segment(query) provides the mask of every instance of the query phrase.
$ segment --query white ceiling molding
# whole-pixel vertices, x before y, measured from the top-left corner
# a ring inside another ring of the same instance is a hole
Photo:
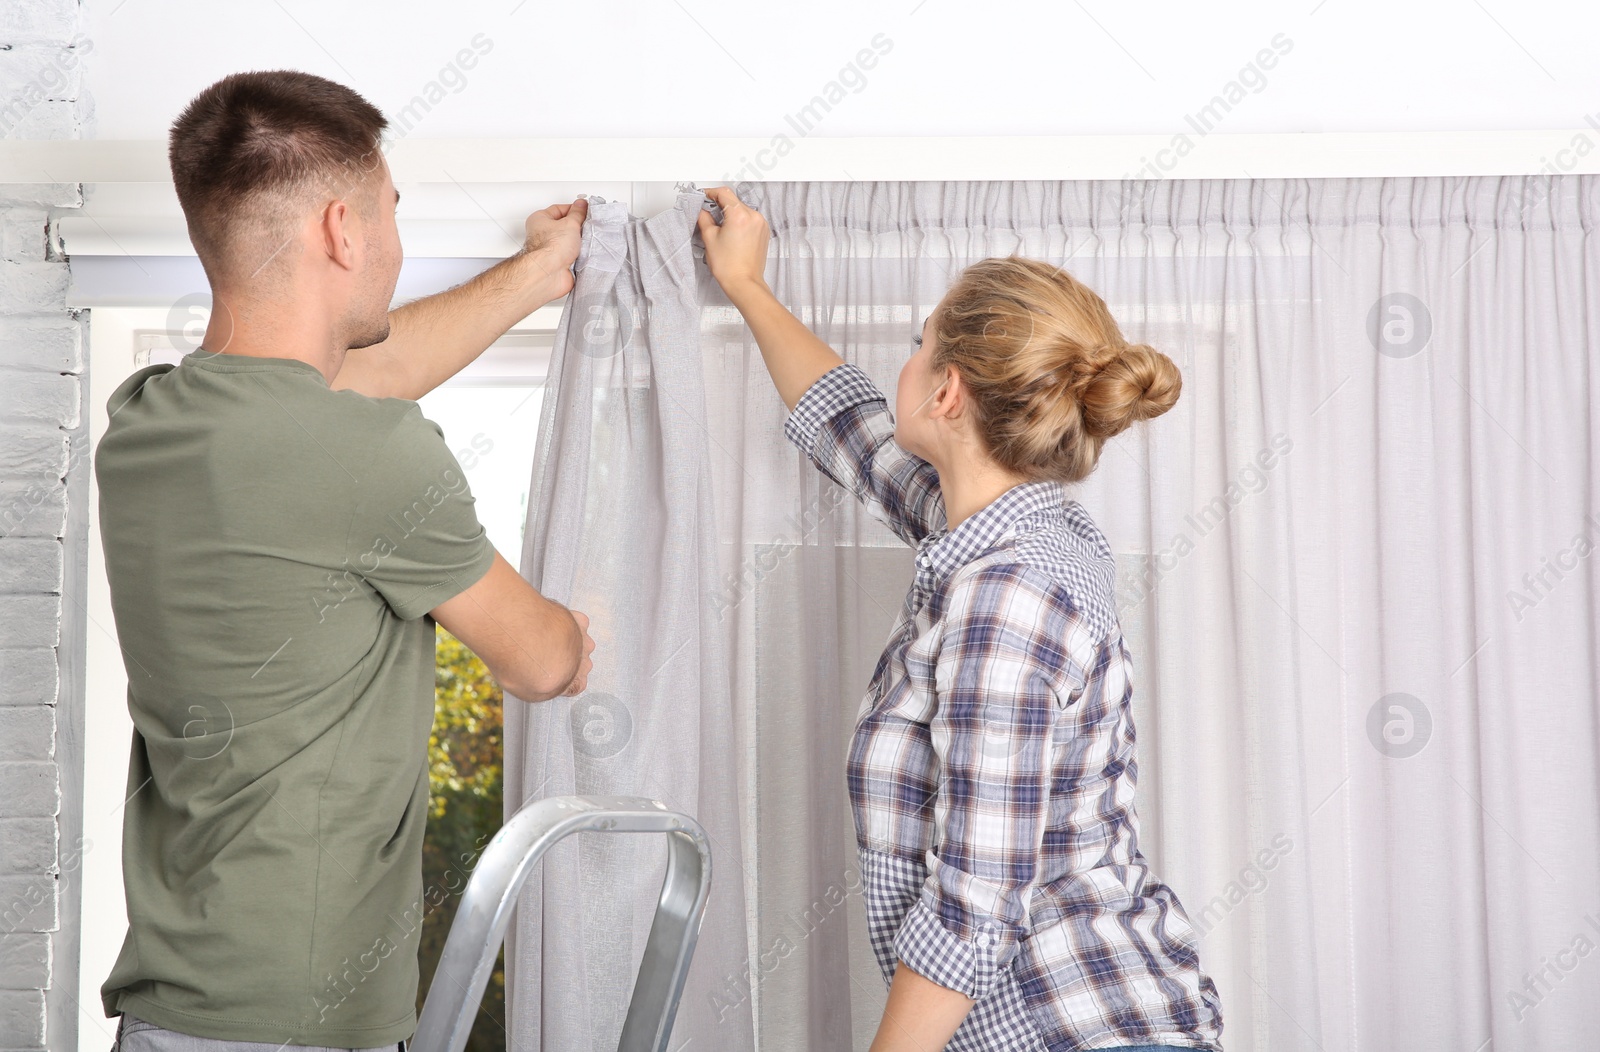
[[[935,137],[608,138],[396,139],[385,148],[396,182],[492,183],[691,180],[703,186],[747,180],[909,180],[1332,177],[1600,173],[1599,127],[1545,130],[1208,134],[1195,130],[1150,135]],[[6,141],[0,148],[0,182],[168,182],[169,176],[164,140],[92,140]]]
[[[405,252],[410,255],[448,257],[504,257],[516,251],[525,238],[525,220],[531,212],[559,202],[571,202],[579,193],[626,201],[654,212],[671,205],[674,184],[600,182],[419,183],[396,180],[401,199],[395,216]],[[67,251],[73,255],[193,255],[193,250],[178,200],[170,182],[84,183],[84,206],[62,213],[60,225]]]

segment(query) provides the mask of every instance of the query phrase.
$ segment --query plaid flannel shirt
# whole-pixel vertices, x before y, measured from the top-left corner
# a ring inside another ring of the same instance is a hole
[[[887,981],[898,962],[977,1001],[948,1048],[1069,1050],[1151,1042],[1220,1050],[1221,1010],[1215,986],[1198,964],[1195,932],[1172,890],[1154,878],[1137,844],[1131,663],[1114,610],[1114,559],[1104,536],[1059,482],[1029,482],[1014,487],[949,531],[935,468],[896,446],[886,399],[859,368],[846,364],[831,370],[809,388],[785,422],[785,436],[917,552],[915,579],[872,678],[851,743],[847,774],[860,850],[870,938]]]

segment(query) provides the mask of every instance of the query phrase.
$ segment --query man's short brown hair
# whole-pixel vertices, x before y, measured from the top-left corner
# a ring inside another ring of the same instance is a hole
[[[365,208],[373,197],[382,161],[380,135],[389,122],[382,112],[350,88],[316,75],[290,70],[236,72],[212,84],[193,99],[174,122],[169,135],[169,160],[175,188],[195,248],[212,286],[250,279],[280,254],[305,216],[305,210],[336,197],[349,197],[356,208]]]

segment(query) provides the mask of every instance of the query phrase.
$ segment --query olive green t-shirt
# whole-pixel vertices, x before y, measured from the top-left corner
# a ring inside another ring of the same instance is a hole
[[[390,1044],[414,1033],[420,919],[438,904],[421,886],[421,849],[429,802],[428,754],[434,691],[434,608],[482,578],[495,558],[459,463],[415,402],[334,390],[308,362],[196,351],[179,363],[141,368],[108,398],[110,420],[95,456],[103,550],[134,727],[124,816],[123,859],[129,927],[121,953],[100,994],[108,1017],[125,1011],[170,1030],[222,1039],[361,1048]]]

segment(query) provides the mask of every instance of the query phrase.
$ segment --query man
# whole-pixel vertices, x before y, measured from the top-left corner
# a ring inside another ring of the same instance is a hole
[[[386,118],[351,89],[303,72],[272,71],[232,74],[197,95],[171,128],[173,181],[215,303],[202,345],[179,364],[138,370],[109,397],[110,424],[96,452],[102,539],[134,726],[122,847],[130,930],[101,997],[126,1049],[393,1048],[414,1032],[422,841],[429,803],[427,746],[433,715],[434,621],[444,625],[480,656],[506,691],[531,702],[583,691],[591,666],[587,617],[540,596],[490,545],[459,464],[414,400],[454,374],[520,318],[570,290],[586,207],[581,200],[529,215],[524,249],[466,284],[389,312],[402,257],[394,216],[398,195],[378,143]]]

